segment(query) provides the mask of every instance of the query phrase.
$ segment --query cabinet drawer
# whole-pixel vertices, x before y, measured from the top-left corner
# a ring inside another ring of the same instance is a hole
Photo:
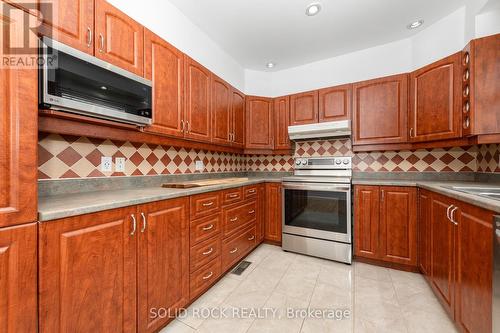
[[[238,205],[230,208],[225,208],[223,211],[223,236],[225,237],[230,235],[236,230],[242,226],[253,220],[256,221],[256,214],[257,208],[256,201],[252,201],[242,205]]]
[[[221,273],[221,258],[219,257],[209,263],[190,275],[190,299],[194,298],[204,291],[214,283]]]
[[[216,235],[220,234],[221,228],[221,222],[222,216],[219,212],[219,214],[214,215],[198,219],[190,222],[190,244],[191,246],[195,245]]]
[[[224,271],[231,266],[239,260],[255,245],[256,239],[256,230],[255,226],[253,226],[245,230],[231,238],[223,241],[222,246],[222,265]]]
[[[207,240],[195,246],[190,248],[190,271],[193,272],[200,268],[209,262],[216,258],[220,256],[221,252],[221,237],[215,237],[215,238]]]
[[[237,188],[235,188],[223,191],[223,205],[227,205],[239,202],[243,199],[243,192],[241,187]]]
[[[244,197],[245,201],[247,199],[254,198],[257,196],[258,190],[258,185],[251,185],[243,187]]]
[[[210,215],[219,212],[221,205],[221,192],[208,192],[210,193],[205,193],[191,196],[190,201],[190,213],[191,219]]]

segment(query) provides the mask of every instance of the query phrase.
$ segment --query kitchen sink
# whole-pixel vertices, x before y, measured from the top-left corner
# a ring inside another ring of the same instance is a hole
[[[445,186],[448,188],[454,190],[481,196],[496,200],[500,200],[500,187],[488,187],[468,186]]]

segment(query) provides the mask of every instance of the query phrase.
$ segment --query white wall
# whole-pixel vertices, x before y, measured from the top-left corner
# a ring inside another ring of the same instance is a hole
[[[475,18],[475,37],[478,38],[494,34],[500,32],[500,0],[490,0],[488,3]]]
[[[112,4],[143,25],[197,61],[241,91],[245,91],[245,73],[242,67],[206,34],[193,23],[181,12],[177,8],[167,1],[143,0],[107,0]],[[154,11],[150,10],[154,7]]]

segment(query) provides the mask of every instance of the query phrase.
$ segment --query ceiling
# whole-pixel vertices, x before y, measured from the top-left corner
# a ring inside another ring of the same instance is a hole
[[[383,44],[408,37],[464,5],[465,0],[202,0],[168,0],[175,6],[222,48],[246,69],[261,70],[268,70],[265,65],[270,61],[276,63],[274,70],[280,70]],[[313,2],[320,2],[323,8],[318,15],[311,17],[305,15],[306,6]],[[422,18],[425,24],[418,29],[408,31],[406,27],[409,23]]]

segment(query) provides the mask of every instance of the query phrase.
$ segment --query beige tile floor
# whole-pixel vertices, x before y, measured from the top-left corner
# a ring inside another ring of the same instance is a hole
[[[282,251],[278,246],[261,245],[246,258],[253,264],[240,276],[229,273],[187,309],[185,314],[172,322],[160,333],[181,333],[204,332],[224,333],[263,332],[309,333],[334,332],[456,332],[455,328],[421,275],[383,268],[355,262],[352,266],[334,262]],[[307,313],[307,309],[318,310],[318,313]],[[290,315],[295,308],[298,314],[294,317]],[[331,319],[335,315],[339,315],[340,319]]]

